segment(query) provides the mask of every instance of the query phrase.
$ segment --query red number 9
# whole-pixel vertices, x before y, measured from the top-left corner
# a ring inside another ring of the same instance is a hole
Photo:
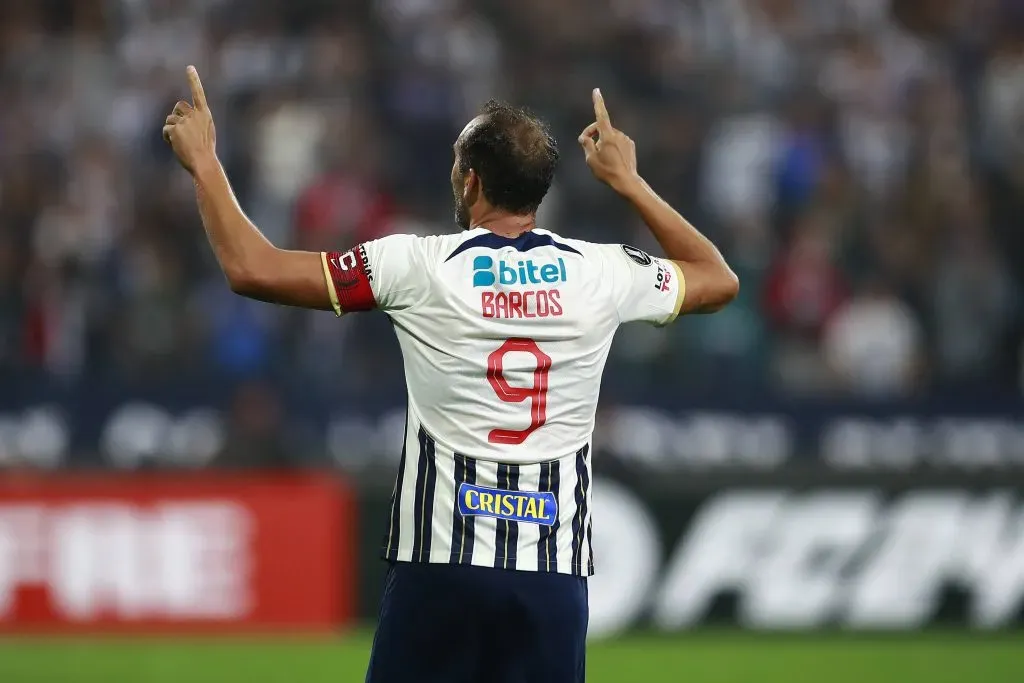
[[[488,365],[487,378],[499,399],[506,402],[519,403],[527,399],[531,400],[531,422],[525,430],[494,429],[489,432],[488,439],[489,443],[518,445],[523,443],[534,431],[546,423],[546,404],[548,384],[548,376],[552,363],[551,358],[540,349],[534,340],[525,338],[510,338],[488,356]],[[512,387],[503,375],[503,357],[510,352],[532,353],[538,365],[534,371],[534,384],[530,387]]]

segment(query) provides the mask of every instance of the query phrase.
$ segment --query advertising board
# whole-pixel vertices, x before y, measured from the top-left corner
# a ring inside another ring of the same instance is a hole
[[[0,632],[164,632],[284,630],[327,631],[353,618],[355,505],[347,487],[334,476],[193,474],[165,475],[6,477],[0,487]]]

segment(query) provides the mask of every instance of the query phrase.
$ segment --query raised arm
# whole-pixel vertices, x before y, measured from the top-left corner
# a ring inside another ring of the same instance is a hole
[[[585,151],[587,164],[597,178],[611,187],[631,204],[649,228],[669,259],[677,263],[685,279],[685,295],[681,312],[708,313],[720,310],[738,295],[739,281],[716,247],[651,188],[638,173],[634,141],[612,126],[601,92],[595,88],[593,100],[596,120],[581,133],[579,140]]]
[[[273,303],[325,310],[334,309],[326,281],[321,254],[314,252],[284,250],[274,246],[245,215],[232,190],[225,172],[216,155],[216,136],[214,122],[196,69],[190,65],[187,71],[193,102],[179,101],[165,121],[163,137],[171,146],[181,164],[193,177],[200,214],[211,246],[232,290],[243,296]]]

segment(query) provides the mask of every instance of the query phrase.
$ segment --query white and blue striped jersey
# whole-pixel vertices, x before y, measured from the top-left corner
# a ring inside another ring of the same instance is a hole
[[[584,575],[592,574],[591,442],[602,373],[617,326],[630,320],[665,325],[678,315],[686,288],[679,266],[630,246],[587,243],[537,229],[509,239],[478,227],[460,234],[426,237],[395,235],[367,242],[347,252],[325,252],[321,259],[335,312],[381,309],[391,318],[402,349],[408,394],[407,432],[384,541],[383,556],[394,561],[448,563]]]

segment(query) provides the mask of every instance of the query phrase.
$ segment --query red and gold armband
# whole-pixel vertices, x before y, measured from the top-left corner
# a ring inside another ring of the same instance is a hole
[[[347,312],[374,310],[377,306],[372,287],[373,277],[365,247],[360,245],[346,252],[322,252],[321,256],[327,286],[331,300],[337,315]]]

